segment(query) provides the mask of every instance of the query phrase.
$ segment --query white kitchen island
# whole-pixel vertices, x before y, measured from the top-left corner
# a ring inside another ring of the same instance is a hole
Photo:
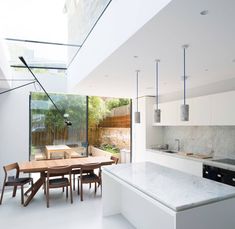
[[[103,217],[120,214],[125,218],[136,228],[145,229],[235,229],[235,188],[231,186],[226,185],[188,174],[172,169],[149,162],[124,164],[107,166],[103,168],[102,177],[103,181]]]

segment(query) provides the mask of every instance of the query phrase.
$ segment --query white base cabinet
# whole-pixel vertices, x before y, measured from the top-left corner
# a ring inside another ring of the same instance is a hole
[[[159,151],[154,152],[154,150],[146,150],[146,161],[150,161],[158,164],[164,166],[178,170],[183,172],[201,177],[202,177],[202,169],[203,163],[201,161],[186,159],[170,155],[166,154],[168,153],[158,152]]]

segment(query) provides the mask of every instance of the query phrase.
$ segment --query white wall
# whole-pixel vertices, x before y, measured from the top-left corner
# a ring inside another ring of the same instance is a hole
[[[135,98],[133,101],[132,118],[132,160],[134,162],[146,161],[146,148],[149,148],[154,145],[161,144],[162,144],[163,139],[162,138],[162,132],[161,127],[156,128],[152,125],[153,121],[153,109],[152,109],[154,102],[154,97],[150,97],[146,96],[147,97],[143,97],[139,98],[138,105],[141,117],[141,123],[135,123],[134,116],[134,114],[136,110],[136,102]]]
[[[5,43],[4,43],[2,38],[1,37],[1,33],[0,36],[0,55],[1,53],[0,58],[0,80],[1,78],[5,79],[10,77],[11,75],[11,70],[7,61],[7,53]],[[6,81],[0,81],[0,88],[9,88],[10,84]]]
[[[119,47],[126,41],[139,29],[161,10],[165,6],[172,0],[169,0],[122,0],[113,0],[99,21],[72,63],[69,68],[68,74],[69,78],[68,85],[70,90],[74,90],[76,85],[97,67],[101,63]]]
[[[4,165],[10,163],[26,161],[29,159],[29,96],[30,92],[35,90],[34,86],[29,86],[4,94],[0,95],[0,184],[1,186],[4,177],[4,173],[2,167]],[[66,80],[67,81],[66,77],[57,77],[41,75],[42,76],[38,76],[39,80],[48,92],[66,92],[67,86]],[[15,77],[23,78],[27,78],[23,75],[19,75]],[[23,84],[25,82],[20,82]]]

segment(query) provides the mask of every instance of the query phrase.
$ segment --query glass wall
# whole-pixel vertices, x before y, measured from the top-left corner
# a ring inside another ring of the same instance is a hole
[[[46,148],[52,146],[67,146],[71,149],[53,153],[53,158],[59,158],[61,157],[66,158],[83,156],[87,156],[87,97],[85,96],[66,94],[50,94],[50,96],[61,112],[59,112],[45,94],[46,93],[31,92],[30,109],[31,139],[30,137],[31,147],[30,160],[40,160],[47,159]],[[67,126],[64,121],[63,114],[68,114],[68,120],[72,122],[72,126]]]

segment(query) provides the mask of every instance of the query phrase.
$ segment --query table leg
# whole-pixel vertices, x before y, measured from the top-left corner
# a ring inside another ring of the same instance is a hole
[[[49,159],[50,159],[50,151],[48,150],[46,150],[46,158]]]
[[[30,193],[28,192],[31,191],[30,195],[29,195],[24,204],[24,206],[27,206],[33,198],[40,188],[44,183],[45,177],[44,173],[41,173],[41,175],[39,179],[34,183],[32,187],[27,190],[26,193]]]

